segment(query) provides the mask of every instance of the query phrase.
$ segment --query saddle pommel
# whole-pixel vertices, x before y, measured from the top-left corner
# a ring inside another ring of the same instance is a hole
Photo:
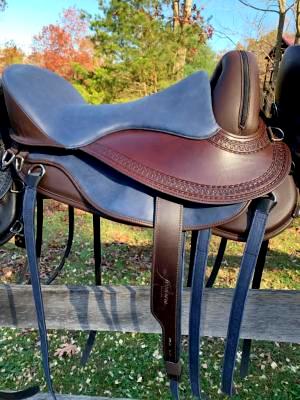
[[[244,51],[232,51],[223,56],[216,68],[211,80],[212,98],[214,114],[217,122],[223,129],[234,134],[246,136],[256,133],[259,127],[260,92],[259,77],[259,72],[255,56],[252,53]]]

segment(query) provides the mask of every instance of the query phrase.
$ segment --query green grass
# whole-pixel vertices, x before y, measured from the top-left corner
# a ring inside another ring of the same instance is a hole
[[[88,365],[84,368],[80,366],[80,349],[84,348],[87,332],[49,331],[50,349],[50,356],[55,387],[58,392],[65,393],[144,399],[169,399],[168,381],[164,373],[159,335],[143,334],[98,333],[97,341]],[[236,373],[237,399],[246,400],[300,399],[300,345],[264,342],[254,342],[249,376],[242,382]],[[152,230],[131,227],[101,220],[103,248],[103,284],[119,284],[148,285],[150,281]],[[1,388],[17,389],[37,382],[46,391],[40,360],[37,333],[31,330],[1,329],[0,338],[0,358]],[[300,255],[299,236],[300,226],[299,221],[281,235],[271,241],[271,250],[268,255],[262,283],[263,288],[300,290]],[[91,216],[79,212],[76,216],[76,234],[72,252],[63,272],[56,281],[56,284],[93,284],[94,278],[92,231]],[[202,388],[214,400],[227,398],[219,391],[224,345],[224,340],[205,338],[202,342],[201,352],[202,366]],[[43,277],[47,276],[59,259],[66,236],[67,219],[63,206],[54,212],[48,211],[46,221],[44,255],[41,264],[41,272]],[[1,269],[1,282],[12,283],[19,279],[25,260],[24,250],[16,249],[12,242],[0,249]],[[216,285],[220,287],[234,287],[243,248],[242,244],[230,242]],[[184,372],[181,384],[181,399],[190,399],[187,371],[187,337],[182,340],[183,348]],[[73,343],[79,352],[69,357],[60,357],[54,353],[64,343]],[[209,271],[216,253],[219,239],[213,238],[209,260]]]

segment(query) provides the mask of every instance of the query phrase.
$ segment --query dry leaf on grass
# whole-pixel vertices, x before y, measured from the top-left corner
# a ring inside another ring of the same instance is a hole
[[[66,356],[70,357],[78,353],[81,350],[74,344],[70,343],[66,343],[56,350],[54,355],[60,357],[60,358]]]

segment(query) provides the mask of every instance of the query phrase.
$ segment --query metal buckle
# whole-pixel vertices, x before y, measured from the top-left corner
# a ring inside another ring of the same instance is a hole
[[[16,154],[10,149],[9,149],[5,151],[2,157],[2,169],[4,169],[6,168],[13,163],[16,157]]]
[[[273,101],[271,105],[271,111],[272,117],[278,118],[279,113],[278,108],[278,107],[275,101]]]
[[[16,235],[16,234],[20,234],[22,232],[23,228],[23,223],[21,221],[17,220],[18,221],[15,221],[14,225],[10,228],[10,232]]]
[[[37,169],[40,168],[40,173],[35,175],[42,177],[45,175],[46,171],[45,167],[41,164],[39,164],[32,166],[28,171],[28,175],[35,174],[34,172],[36,168]]]
[[[267,197],[271,198],[271,199],[273,202],[272,206],[270,210],[270,211],[276,206],[278,202],[276,194],[273,192],[269,192],[271,193],[267,194]]]
[[[14,185],[15,187],[16,185],[16,189],[11,188],[10,191],[12,193],[19,194],[24,192],[25,186],[24,182],[20,180],[16,180],[18,179],[14,180]],[[17,187],[18,186],[19,184],[20,188]],[[18,182],[18,185],[17,184]]]
[[[283,131],[282,129],[278,127],[274,127],[268,126],[267,130],[268,130],[269,137],[272,142],[279,142],[283,141],[285,136]],[[274,131],[279,133],[280,135],[274,133]]]
[[[17,172],[21,172],[24,165],[25,160],[23,159],[25,158],[19,155],[16,155],[15,160],[15,167]]]

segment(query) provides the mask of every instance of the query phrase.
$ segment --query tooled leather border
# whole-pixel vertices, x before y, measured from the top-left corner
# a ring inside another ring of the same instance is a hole
[[[232,135],[221,129],[217,134],[207,140],[216,147],[217,147],[230,152],[238,154],[249,154],[254,153],[263,149],[270,145],[270,140],[266,128],[264,124],[260,123],[260,125],[256,135],[252,137],[245,137],[237,139]]]
[[[190,201],[227,204],[234,202],[248,200],[259,196],[273,190],[278,185],[288,172],[290,167],[290,158],[284,143],[277,143],[273,145],[273,154],[272,161],[267,171],[258,178],[239,184],[226,186],[206,185],[188,181],[165,174],[142,164],[102,144],[97,145],[97,155],[101,160],[124,174],[129,173],[130,176],[142,183],[168,194]]]

